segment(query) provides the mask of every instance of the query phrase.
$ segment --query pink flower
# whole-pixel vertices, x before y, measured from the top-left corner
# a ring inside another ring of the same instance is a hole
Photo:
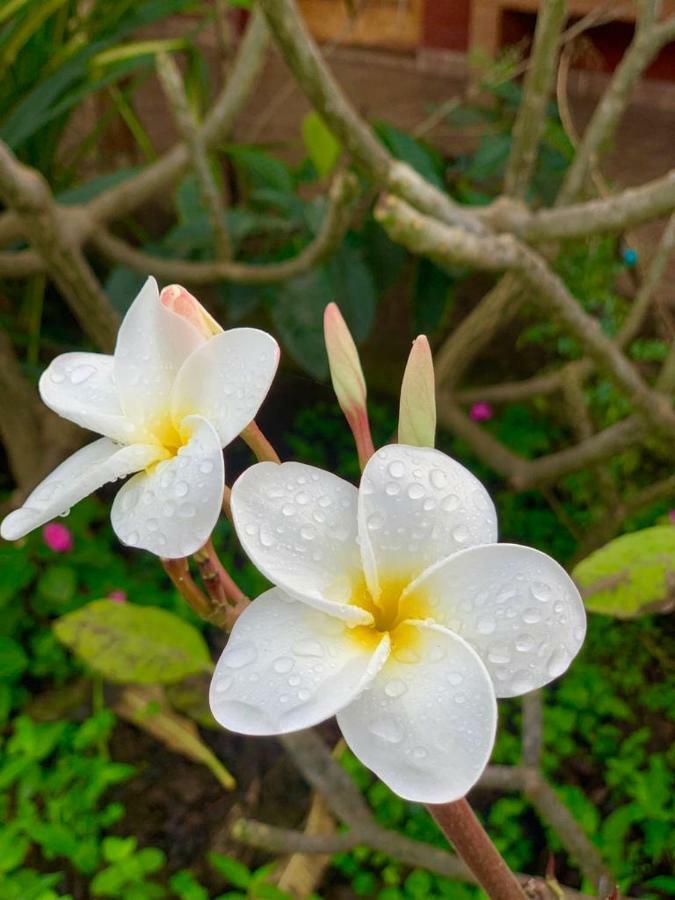
[[[491,404],[484,402],[477,402],[472,405],[469,414],[471,419],[477,422],[488,421],[493,417],[493,410]]]
[[[120,589],[116,589],[109,592],[107,596],[112,602],[121,603],[125,603],[127,600],[127,596],[126,591]]]
[[[671,509],[668,513],[668,518],[671,524],[675,525],[675,509]]]
[[[69,552],[73,549],[74,543],[71,531],[65,525],[56,522],[52,522],[43,526],[42,533],[43,539],[48,548],[57,553],[64,553]]]

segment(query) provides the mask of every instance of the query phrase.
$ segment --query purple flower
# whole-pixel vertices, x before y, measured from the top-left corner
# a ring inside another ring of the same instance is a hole
[[[65,553],[69,552],[73,549],[74,543],[71,531],[64,525],[60,523],[52,522],[43,526],[42,533],[43,539],[48,548],[57,553]]]
[[[489,403],[483,402],[477,402],[472,405],[469,414],[471,419],[476,422],[489,421],[493,416],[493,408]]]

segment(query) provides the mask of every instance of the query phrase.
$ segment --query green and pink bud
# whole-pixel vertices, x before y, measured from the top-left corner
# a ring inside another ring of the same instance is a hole
[[[367,389],[357,349],[348,327],[336,303],[330,303],[326,308],[324,314],[324,335],[332,383],[339,405],[345,416],[355,439],[360,464],[362,469],[374,451],[367,410]]]
[[[401,389],[398,432],[398,441],[403,444],[424,447],[433,447],[435,443],[436,421],[435,382],[432,352],[427,337],[422,334],[413,341],[403,378]]]
[[[188,320],[204,337],[208,339],[222,332],[222,328],[195,297],[188,292],[185,288],[176,284],[163,288],[160,294],[160,302],[173,312]]]

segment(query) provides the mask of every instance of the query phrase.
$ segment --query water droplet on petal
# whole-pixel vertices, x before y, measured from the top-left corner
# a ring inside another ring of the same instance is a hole
[[[227,691],[231,686],[233,682],[233,678],[231,676],[227,676],[218,680],[215,686],[216,693],[223,693]]]
[[[248,665],[255,661],[257,657],[257,651],[254,645],[250,642],[245,642],[231,648],[227,648],[223,660],[224,664],[228,667],[234,669],[238,669]]]
[[[91,377],[95,373],[96,369],[90,365],[78,365],[70,373],[70,380],[72,384],[77,385],[82,383]]]
[[[422,498],[426,492],[423,487],[420,483],[413,482],[408,486],[407,493],[408,497],[413,500]]]
[[[385,694],[391,698],[396,698],[403,695],[407,689],[405,682],[400,679],[391,679],[385,686],[384,690]]]
[[[552,596],[552,588],[547,584],[540,581],[534,581],[530,588],[532,594],[534,598],[543,603],[548,602]]]
[[[299,656],[322,657],[324,654],[323,648],[319,642],[311,639],[302,639],[295,642],[292,646],[292,651]]]
[[[395,744],[400,743],[403,738],[404,734],[403,730],[399,723],[392,717],[386,717],[377,719],[370,724],[370,730],[372,734],[383,739],[389,743]]]
[[[394,478],[401,478],[405,473],[405,465],[401,461],[397,460],[389,464],[388,469],[389,474]]]
[[[177,497],[183,497],[187,495],[189,491],[189,486],[186,482],[182,481],[178,481],[174,488],[174,492]]]
[[[555,678],[561,675],[568,667],[571,660],[571,656],[565,647],[558,647],[552,653],[547,662],[547,672],[550,678]]]
[[[288,672],[293,668],[294,664],[294,660],[289,657],[280,657],[274,661],[273,666],[274,671],[280,674],[283,674]]]
[[[477,625],[477,629],[479,633],[484,635],[488,635],[494,632],[496,627],[496,623],[494,619],[490,617],[483,617],[478,620]]]

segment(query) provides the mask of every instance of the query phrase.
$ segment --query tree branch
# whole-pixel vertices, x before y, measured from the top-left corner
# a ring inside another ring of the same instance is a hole
[[[544,128],[546,108],[554,82],[561,31],[566,17],[566,0],[543,0],[537,16],[533,47],[528,68],[525,76],[522,97],[513,130],[513,141],[505,175],[504,187],[505,193],[511,196],[524,197],[535,166],[540,139]]]
[[[172,109],[179,132],[188,147],[192,165],[196,176],[202,200],[208,212],[214,236],[215,255],[219,259],[228,259],[233,255],[225,217],[225,210],[220,193],[211,169],[202,132],[191,111],[180,71],[172,57],[164,52],[157,59],[157,72],[166,96]]]
[[[349,225],[351,211],[350,206],[356,191],[356,179],[350,173],[344,172],[336,177],[330,189],[327,208],[320,229],[312,241],[293,258],[277,263],[251,264],[227,260],[209,262],[168,259],[136,249],[125,241],[103,228],[96,229],[91,236],[91,241],[103,256],[111,261],[128,266],[142,273],[152,272],[162,280],[197,285],[210,284],[223,281],[245,284],[267,284],[292,278],[312,268],[339,246]]]

